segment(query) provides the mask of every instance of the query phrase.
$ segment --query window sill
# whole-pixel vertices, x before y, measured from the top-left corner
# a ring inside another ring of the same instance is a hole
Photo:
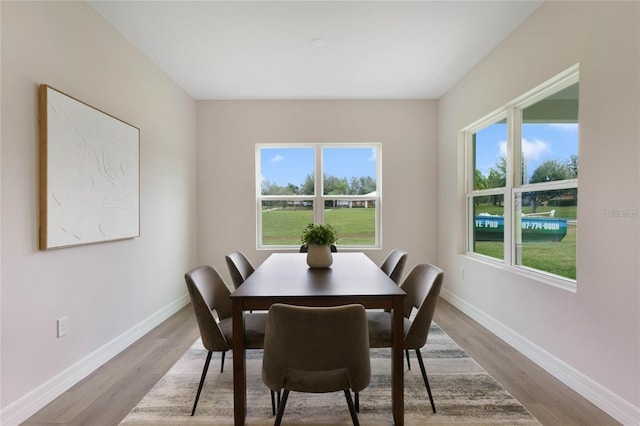
[[[469,252],[466,252],[463,256],[468,259],[506,272],[514,274],[557,288],[574,293],[577,293],[577,281],[525,267],[521,266],[515,266],[507,265],[500,260],[484,256]]]

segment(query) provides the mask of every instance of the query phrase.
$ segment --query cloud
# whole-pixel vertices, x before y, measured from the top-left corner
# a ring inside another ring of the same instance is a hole
[[[506,159],[507,153],[507,142],[505,141],[501,141],[499,142],[498,143],[499,149],[498,154],[498,158],[501,157],[505,157]]]
[[[549,127],[569,132],[577,132],[579,127],[578,123],[549,123],[548,125]]]
[[[375,162],[377,160],[376,149],[374,148],[371,149],[371,154],[369,158],[365,161],[371,162]]]
[[[271,160],[271,162],[279,162],[284,160],[284,157],[280,155],[278,155],[274,156]]]
[[[535,160],[541,158],[543,154],[551,152],[550,146],[548,142],[539,139],[529,140],[523,137],[522,142],[522,150],[524,157],[530,160]],[[502,156],[506,157],[507,153],[507,145],[506,141],[501,141],[497,144],[499,145],[498,157]]]
[[[522,152],[524,156],[527,160],[536,160],[542,157],[546,153],[551,152],[550,147],[548,142],[536,139],[532,140],[528,140],[524,138],[522,140]]]

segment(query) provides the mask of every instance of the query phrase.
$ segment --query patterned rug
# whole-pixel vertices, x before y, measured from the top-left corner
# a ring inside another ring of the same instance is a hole
[[[437,411],[433,415],[415,353],[411,351],[411,371],[405,366],[405,425],[540,425],[532,415],[457,345],[450,337],[434,324],[430,331],[428,342],[422,352]],[[185,425],[190,424],[233,425],[232,352],[227,353],[224,372],[220,374],[220,354],[214,354],[195,415],[189,416],[207,353],[199,339],[142,400],[120,424],[125,425]],[[324,394],[305,394],[292,392],[289,397],[282,424],[325,425],[352,424],[343,392]],[[392,425],[390,378],[390,349],[371,349],[372,379],[368,388],[361,392],[359,418],[361,425]],[[247,350],[247,425],[272,425],[275,419],[272,415],[270,393],[261,380],[261,351]]]

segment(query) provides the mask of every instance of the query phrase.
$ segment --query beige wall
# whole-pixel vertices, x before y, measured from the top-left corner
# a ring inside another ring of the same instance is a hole
[[[603,209],[638,209],[640,204],[639,95],[639,3],[551,2],[545,4],[439,101],[193,101],[82,2],[4,2],[0,2],[2,58],[1,68],[0,211],[0,320],[0,408],[4,425],[7,414],[24,414],[65,388],[59,378],[125,334],[172,310],[185,296],[182,273],[196,263],[211,263],[228,279],[223,257],[229,250],[244,250],[257,265],[270,253],[255,250],[254,152],[256,143],[337,142],[381,142],[383,146],[383,249],[366,252],[378,263],[391,248],[403,248],[410,253],[408,268],[419,262],[436,262],[446,269],[445,295],[503,337],[509,333],[555,360],[550,365],[565,367],[554,373],[584,391],[596,390],[599,405],[622,418],[640,407],[640,290],[640,219],[604,217]],[[574,294],[462,257],[463,234],[462,152],[456,138],[458,130],[577,62],[581,62],[580,232],[578,242],[578,291]],[[44,252],[38,251],[38,143],[37,86],[44,82],[141,128],[141,238]],[[65,315],[69,317],[71,334],[56,340],[55,320]]]
[[[60,381],[71,380],[81,367],[77,362],[96,362],[91,356],[119,337],[160,312],[165,315],[177,307],[176,301],[186,301],[183,274],[196,261],[195,135],[196,103],[145,58],[84,2],[3,2],[1,28],[2,55],[1,212],[1,354],[3,424],[8,424],[12,413],[43,402],[44,393],[60,391]],[[140,128],[141,236],[135,239],[47,251],[38,251],[38,87],[40,83],[48,84]],[[68,316],[70,333],[61,339],[56,338],[56,319]]]
[[[632,424],[640,412],[640,217],[606,217],[604,209],[640,209],[639,101],[640,94],[640,2],[545,2],[538,10],[439,101],[439,229],[450,229],[451,233],[440,233],[438,247],[439,261],[448,273],[445,288],[447,296],[495,331],[527,347],[541,349],[539,361],[560,368],[554,373],[580,391],[595,391],[592,396],[601,407]],[[578,256],[578,281],[576,293],[556,288],[462,256],[464,244],[464,199],[462,189],[463,150],[457,139],[459,130],[579,61],[580,65],[580,164]]]
[[[225,279],[229,279],[223,256],[233,250],[242,250],[256,264],[264,260],[270,252],[256,250],[255,173],[255,147],[256,143],[345,142],[382,142],[382,159],[383,219],[382,250],[371,250],[366,252],[375,262],[380,262],[390,249],[402,248],[410,252],[407,269],[418,262],[436,262],[437,220],[436,192],[437,186],[436,101],[198,101],[198,224],[199,236],[198,255],[201,262],[207,262],[219,269]]]

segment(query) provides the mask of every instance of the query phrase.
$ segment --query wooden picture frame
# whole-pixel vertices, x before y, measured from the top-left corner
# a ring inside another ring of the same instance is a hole
[[[43,250],[139,237],[139,152],[140,130],[133,126],[57,90],[43,83],[40,87],[40,226],[39,247]]]

